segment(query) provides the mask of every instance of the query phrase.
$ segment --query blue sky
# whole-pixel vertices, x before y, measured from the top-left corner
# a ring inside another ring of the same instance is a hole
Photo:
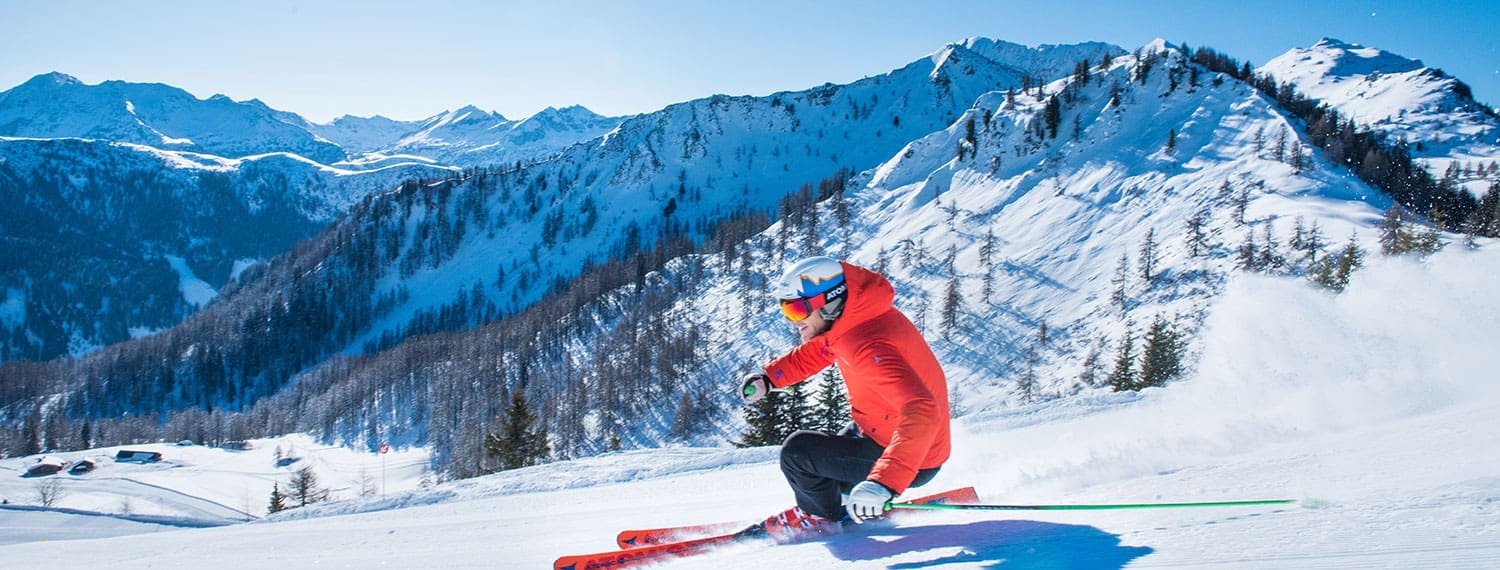
[[[1232,2],[974,1],[760,1],[732,3],[700,0],[535,2],[431,0],[422,2],[364,1],[67,1],[0,0],[0,91],[40,74],[59,70],[91,84],[113,79],[171,84],[204,98],[220,92],[238,100],[253,98],[322,123],[344,114],[413,120],[470,104],[520,119],[548,106],[582,105],[608,116],[649,112],[673,103],[720,93],[760,95],[884,73],[967,37],[982,36],[1030,45],[1104,41],[1132,50],[1158,37],[1192,46],[1210,46],[1256,66],[1290,49],[1309,46],[1325,36],[1385,49],[1443,69],[1470,84],[1479,100],[1500,105],[1500,3],[1493,0]]]

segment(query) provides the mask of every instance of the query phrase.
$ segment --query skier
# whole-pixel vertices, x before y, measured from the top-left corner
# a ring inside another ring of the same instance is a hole
[[[880,273],[822,256],[803,259],[790,266],[771,291],[780,299],[781,311],[799,333],[803,343],[742,380],[740,394],[745,403],[754,404],[771,390],[803,382],[833,363],[838,366],[846,386],[854,422],[838,434],[802,430],[786,438],[780,454],[782,470],[795,495],[797,506],[763,523],[766,532],[774,538],[789,539],[805,533],[834,533],[846,521],[861,523],[884,515],[889,501],[906,490],[929,482],[950,455],[950,420],[945,375],[931,349],[911,321],[893,306],[894,288]]]

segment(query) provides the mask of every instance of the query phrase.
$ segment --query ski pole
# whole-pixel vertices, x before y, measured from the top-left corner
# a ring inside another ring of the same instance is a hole
[[[974,505],[926,503],[888,503],[888,508],[899,509],[947,510],[1056,511],[1089,510],[1114,510],[1135,509],[1243,506],[1288,504],[1295,503],[1296,499],[1275,499],[1271,500],[1251,500],[1229,501],[1116,504],[1064,504],[1042,505],[1016,505],[978,504]]]

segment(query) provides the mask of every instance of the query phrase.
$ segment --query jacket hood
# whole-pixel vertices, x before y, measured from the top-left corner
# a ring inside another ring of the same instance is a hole
[[[841,262],[848,290],[848,294],[842,314],[833,324],[828,333],[830,341],[862,323],[892,310],[895,295],[893,287],[887,279],[879,273],[845,262]]]

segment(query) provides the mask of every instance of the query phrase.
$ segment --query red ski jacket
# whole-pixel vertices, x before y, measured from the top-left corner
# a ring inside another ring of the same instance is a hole
[[[950,418],[946,379],[939,363],[913,322],[893,306],[894,289],[884,276],[864,268],[841,262],[849,290],[843,313],[825,333],[803,343],[764,368],[775,386],[784,387],[802,382],[834,363],[838,366],[846,385],[853,418],[865,436],[886,448],[868,477],[900,495],[910,484],[919,470],[940,467],[950,455]]]

